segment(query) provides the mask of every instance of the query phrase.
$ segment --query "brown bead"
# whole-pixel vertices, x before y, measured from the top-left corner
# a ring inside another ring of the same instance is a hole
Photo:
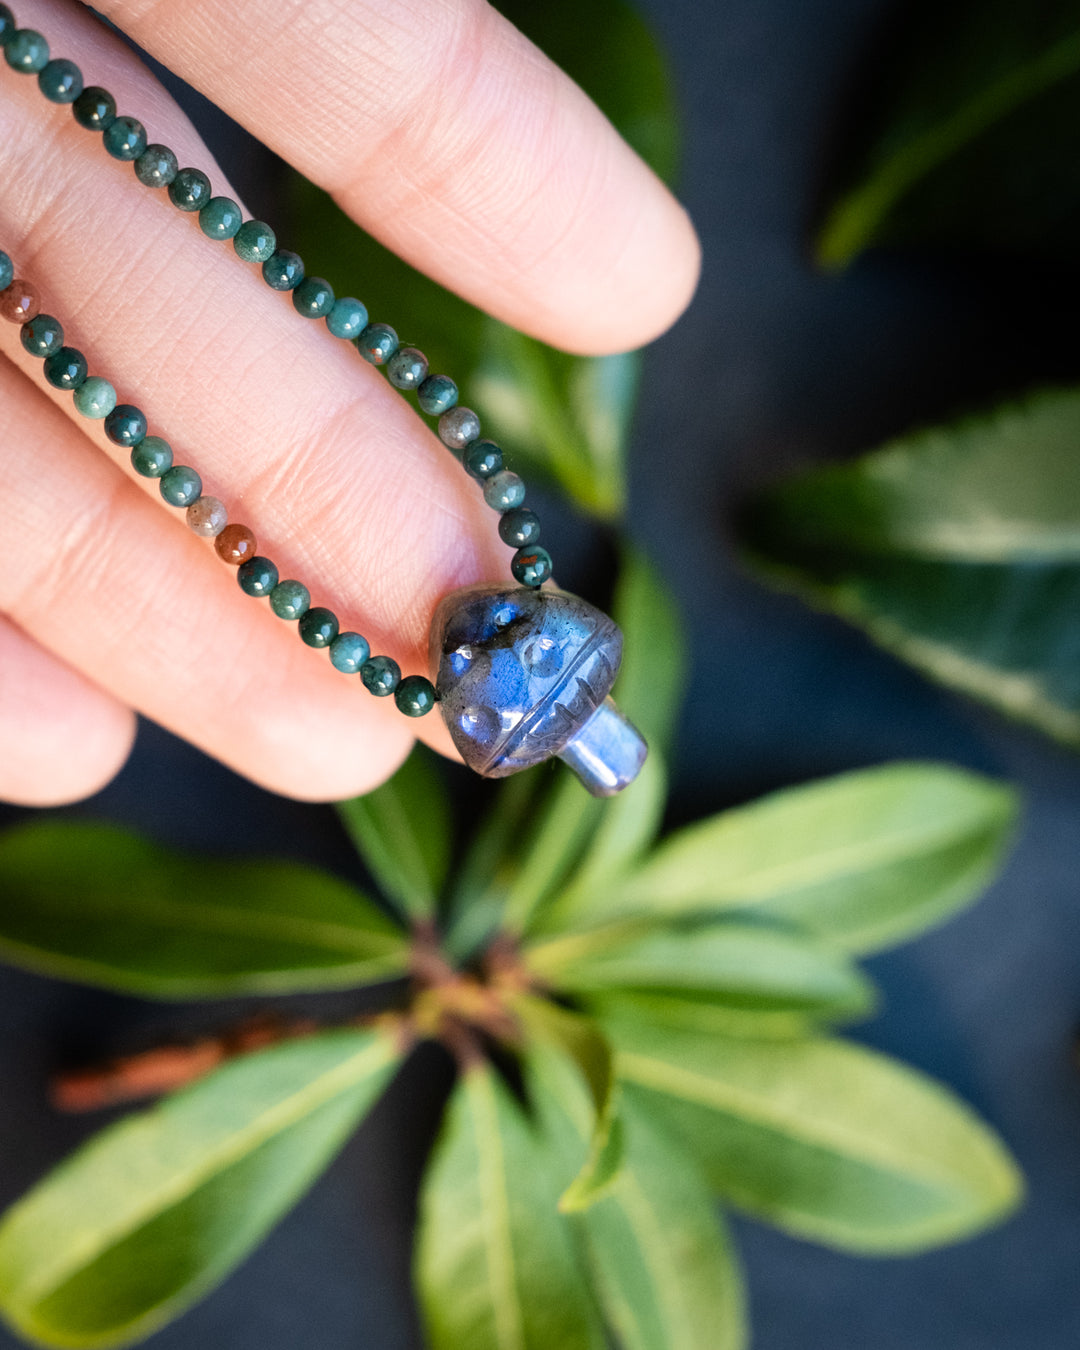
[[[218,537],[227,526],[228,518],[226,508],[218,498],[208,495],[201,495],[186,510],[186,520],[189,528],[196,534],[202,537]]]
[[[230,524],[215,538],[215,548],[219,557],[226,563],[237,566],[256,555],[257,542],[255,535],[247,526],[240,524]]]
[[[34,319],[40,313],[40,298],[35,286],[16,278],[4,291],[0,292],[0,316],[13,323],[22,324]]]

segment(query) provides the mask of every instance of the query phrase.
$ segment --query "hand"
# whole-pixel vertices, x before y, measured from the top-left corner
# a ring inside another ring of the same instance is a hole
[[[507,555],[478,491],[400,394],[321,324],[306,323],[244,263],[104,152],[99,138],[39,94],[35,79],[1,66],[0,82],[0,245],[89,360],[202,477],[282,568],[409,672],[426,672],[427,625],[438,598],[457,586],[508,576]],[[636,346],[658,335],[686,305],[696,280],[699,250],[684,212],[581,92],[481,0],[96,0],[106,16],[336,198],[361,225],[433,277],[504,320],[558,346],[595,354]],[[95,791],[126,759],[137,709],[264,785],[295,796],[329,800],[370,789],[395,769],[416,735],[453,754],[437,713],[414,723],[340,673],[237,585],[235,576],[104,436],[41,378],[41,363],[22,351],[17,326],[0,323],[0,799],[51,804]],[[147,127],[148,136],[210,175],[214,193],[237,197],[172,99],[122,43],[70,0],[10,0],[19,26],[36,30]]]

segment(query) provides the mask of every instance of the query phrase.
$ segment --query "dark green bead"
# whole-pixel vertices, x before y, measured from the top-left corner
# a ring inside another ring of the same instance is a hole
[[[326,326],[334,336],[346,340],[353,340],[360,335],[368,323],[368,310],[363,303],[352,297],[342,297],[336,299],[326,318]]]
[[[41,34],[31,29],[17,29],[4,44],[4,53],[9,66],[18,72],[30,74],[40,72],[49,61],[49,50],[47,41]]]
[[[396,388],[407,391],[413,391],[419,388],[428,375],[428,361],[422,352],[414,347],[402,347],[394,353],[387,363],[386,371],[388,379]]]
[[[329,609],[322,607],[315,607],[306,610],[299,620],[299,634],[305,644],[316,649],[328,648],[339,634],[339,623],[337,617]]]
[[[489,440],[478,440],[469,445],[463,453],[462,462],[467,472],[477,480],[484,481],[502,470],[504,461],[500,446]]]
[[[440,416],[455,406],[458,399],[458,390],[454,381],[445,375],[429,375],[420,386],[418,393],[418,402],[424,412],[433,416]]]
[[[537,543],[540,537],[540,522],[535,513],[526,507],[515,507],[501,515],[498,526],[499,536],[505,544],[518,548]]]
[[[141,122],[129,116],[118,116],[104,132],[103,143],[106,150],[111,156],[121,161],[129,162],[137,159],[147,149],[147,134]]]
[[[278,583],[279,573],[275,564],[266,557],[256,556],[239,565],[238,571],[238,581],[241,588],[246,594],[258,598],[269,596]]]
[[[340,634],[331,642],[329,652],[331,662],[336,669],[346,674],[356,674],[370,657],[370,645],[363,636],[354,632],[348,631]]]
[[[292,296],[293,307],[304,317],[314,319],[327,317],[333,308],[335,298],[333,290],[329,283],[318,277],[306,277],[293,289]]]
[[[146,186],[153,188],[168,187],[175,179],[179,171],[177,158],[174,152],[166,146],[158,144],[150,144],[134,162],[134,171],[139,181]]]
[[[389,657],[378,655],[370,658],[361,668],[361,678],[368,691],[378,697],[384,697],[394,693],[401,679],[400,666]]]
[[[530,587],[538,587],[551,577],[552,571],[552,559],[544,548],[537,546],[518,549],[511,562],[511,571],[516,580],[522,585]]]
[[[271,257],[276,248],[276,237],[274,231],[264,223],[254,219],[243,223],[233,240],[233,246],[238,256],[246,262],[264,263]]]
[[[169,444],[159,436],[148,435],[131,450],[131,463],[136,472],[146,478],[161,478],[173,465],[173,453]]]
[[[200,475],[190,466],[174,465],[161,476],[159,483],[161,496],[168,504],[181,508],[185,508],[192,504],[202,493],[202,481]]]
[[[409,717],[419,717],[427,714],[434,708],[436,701],[436,691],[429,680],[420,675],[411,675],[402,679],[395,692],[395,702],[400,712]]]
[[[142,411],[133,405],[120,404],[105,418],[105,431],[107,436],[114,444],[126,448],[136,447],[147,435],[147,420]]]
[[[89,376],[74,392],[74,406],[82,415],[92,419],[104,419],[115,408],[117,400],[116,391],[110,382],[99,376]]]
[[[270,594],[270,607],[276,615],[286,621],[298,621],[310,608],[310,592],[301,582],[294,580],[279,581]]]
[[[263,263],[262,272],[263,278],[267,285],[278,291],[290,291],[300,284],[305,275],[303,261],[297,254],[289,250],[278,249]]]
[[[75,63],[67,59],[60,58],[49,61],[38,75],[39,89],[46,98],[57,104],[66,104],[73,103],[83,90],[84,82],[81,70]]]
[[[226,197],[214,197],[199,211],[199,222],[202,232],[209,238],[221,241],[232,239],[240,230],[243,220],[241,209],[237,203]]]
[[[377,367],[385,365],[397,350],[399,345],[398,337],[394,329],[387,324],[374,323],[367,325],[355,342],[357,349],[367,362]]]
[[[208,176],[197,168],[185,168],[179,170],[168,188],[170,202],[180,210],[189,213],[199,211],[211,198],[211,185]]]
[[[5,46],[17,30],[17,25],[11,9],[5,4],[0,4],[0,46]]]
[[[88,372],[87,360],[81,352],[71,347],[62,347],[46,359],[44,365],[44,374],[47,381],[55,388],[70,391],[76,390],[85,382]]]
[[[525,499],[525,485],[520,476],[509,470],[504,469],[491,476],[484,484],[484,497],[488,506],[497,511],[504,512],[522,505]]]
[[[75,120],[82,126],[92,131],[103,132],[110,126],[115,119],[117,106],[114,97],[100,86],[89,86],[74,102],[72,107]]]
[[[20,334],[23,347],[29,354],[43,359],[59,351],[63,345],[64,333],[60,322],[48,314],[40,314],[21,326]]]
[[[0,291],[7,289],[11,284],[14,278],[14,269],[12,259],[4,252],[0,251]]]

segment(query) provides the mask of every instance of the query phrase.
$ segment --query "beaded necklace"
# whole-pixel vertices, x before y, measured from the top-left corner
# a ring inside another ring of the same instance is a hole
[[[438,705],[464,762],[485,777],[502,777],[557,755],[565,760],[593,795],[609,796],[631,783],[645,759],[647,744],[608,696],[621,658],[622,636],[610,618],[577,597],[542,586],[552,575],[551,555],[539,544],[540,521],[525,504],[525,482],[505,466],[500,446],[482,436],[478,415],[458,402],[458,387],[448,376],[431,373],[422,350],[401,344],[393,327],[370,320],[366,305],[352,297],[337,297],[327,280],[307,276],[300,256],[279,246],[274,231],[262,221],[246,220],[235,200],[212,195],[210,179],[198,168],[182,168],[168,146],[150,143],[141,121],[118,113],[114,96],[99,86],[87,86],[75,62],[50,56],[47,40],[35,30],[18,28],[10,7],[0,2],[0,45],[11,70],[36,75],[40,91],[51,103],[70,105],[78,125],[102,135],[104,148],[113,159],[132,163],[137,180],[151,189],[165,189],[173,207],[196,216],[207,239],[231,242],[239,259],[259,266],[269,288],[290,293],[295,312],[310,320],[322,319],[333,336],[350,343],[400,391],[415,393],[420,410],[436,420],[437,436],[482,488],[485,502],[499,514],[498,531],[503,542],[515,549],[509,566],[517,587],[489,584],[456,590],[441,601],[432,620],[430,651],[432,680],[421,674],[403,675],[393,658],[373,653],[362,634],[342,630],[333,611],[313,604],[306,584],[280,576],[276,564],[260,554],[251,528],[229,521],[227,507],[204,489],[196,469],[175,462],[169,442],[150,431],[145,414],[134,404],[120,402],[113,384],[90,372],[83,352],[66,344],[62,324],[42,310],[38,289],[16,277],[11,258],[0,251],[0,317],[20,324],[23,349],[44,361],[44,377],[53,388],[71,392],[79,414],[102,422],[108,440],[129,452],[135,473],[158,481],[163,501],[183,511],[193,533],[212,540],[219,559],[236,567],[239,586],[249,596],[266,598],[278,618],[297,623],[301,639],[311,648],[326,649],[336,670],[359,677],[370,694],[392,696],[403,715],[420,718]]]

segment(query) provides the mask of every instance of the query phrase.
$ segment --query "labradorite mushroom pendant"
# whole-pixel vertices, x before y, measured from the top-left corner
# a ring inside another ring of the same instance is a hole
[[[570,766],[593,796],[611,796],[633,781],[648,754],[646,742],[609,696],[621,660],[623,636],[614,621],[577,596],[556,590],[483,585],[458,590],[444,598],[435,612],[431,633],[431,667],[440,707],[454,743],[469,766],[485,777],[504,777],[557,755]]]

